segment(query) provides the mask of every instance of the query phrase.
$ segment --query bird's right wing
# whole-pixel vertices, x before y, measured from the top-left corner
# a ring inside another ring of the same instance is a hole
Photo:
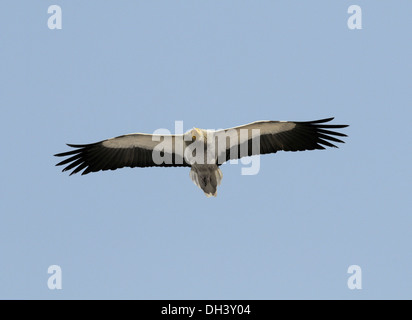
[[[74,174],[84,169],[82,175],[103,170],[113,170],[125,167],[149,167],[156,166],[165,167],[190,166],[185,160],[182,155],[183,151],[177,152],[176,147],[178,146],[177,141],[183,141],[183,135],[156,135],[135,133],[101,141],[96,143],[80,145],[74,144],[67,144],[71,147],[76,149],[74,150],[54,155],[60,157],[70,157],[56,164],[57,166],[66,165],[63,171],[74,169],[70,174]],[[157,150],[161,143],[167,147]]]
[[[325,149],[325,147],[337,147],[334,143],[343,143],[345,142],[335,137],[346,137],[346,135],[331,129],[339,129],[347,127],[347,125],[324,124],[334,119],[331,118],[313,121],[300,122],[296,121],[258,121],[245,125],[223,130],[217,131],[215,136],[227,136],[225,148],[219,148],[218,161],[219,164],[232,159],[238,159],[242,157],[262,154],[275,153],[280,150],[287,151],[300,151],[320,149]],[[258,135],[253,133],[258,131]]]

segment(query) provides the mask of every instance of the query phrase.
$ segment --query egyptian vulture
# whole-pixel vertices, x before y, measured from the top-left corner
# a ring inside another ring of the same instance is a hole
[[[345,134],[333,130],[347,127],[347,125],[336,125],[326,124],[335,118],[328,118],[315,121],[300,122],[292,121],[259,121],[244,125],[222,130],[206,130],[194,128],[183,134],[168,135],[135,133],[124,135],[90,144],[67,144],[75,150],[54,155],[68,158],[58,163],[57,166],[65,166],[63,171],[72,170],[71,175],[83,170],[82,175],[103,170],[114,170],[125,167],[191,167],[190,176],[194,183],[203,190],[207,197],[216,196],[218,187],[221,182],[223,175],[219,167],[227,161],[238,159],[248,156],[275,153],[280,150],[287,151],[300,151],[320,149],[327,147],[337,147],[333,143],[345,143],[336,137],[346,137]]]

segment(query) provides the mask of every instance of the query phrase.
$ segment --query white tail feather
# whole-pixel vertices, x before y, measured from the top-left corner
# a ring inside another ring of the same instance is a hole
[[[190,177],[196,186],[203,190],[205,194],[208,198],[213,196],[216,197],[217,195],[217,188],[221,183],[223,175],[220,169],[217,165],[193,165],[190,172]]]

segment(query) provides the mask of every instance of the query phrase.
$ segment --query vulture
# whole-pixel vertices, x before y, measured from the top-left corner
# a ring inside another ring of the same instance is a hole
[[[250,156],[274,153],[278,151],[292,151],[321,150],[327,147],[338,147],[333,143],[345,143],[337,137],[346,137],[346,135],[335,130],[344,128],[349,125],[328,124],[335,118],[328,118],[314,121],[257,121],[249,124],[221,130],[207,130],[194,128],[183,134],[177,134],[171,135],[135,133],[124,135],[90,144],[67,144],[72,150],[67,152],[55,154],[56,157],[68,157],[55,165],[60,166],[65,166],[62,171],[72,170],[70,175],[83,171],[82,175],[103,170],[114,170],[125,167],[190,167],[190,179],[209,197],[217,195],[217,188],[220,184],[223,176],[220,167],[224,162]]]

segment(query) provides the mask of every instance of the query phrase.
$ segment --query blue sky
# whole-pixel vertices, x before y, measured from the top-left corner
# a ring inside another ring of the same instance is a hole
[[[0,5],[0,93],[2,143],[0,177],[0,298],[73,299],[376,299],[412,298],[411,183],[411,108],[412,40],[411,1],[258,1],[58,1],[48,1],[2,1]],[[313,120],[333,116],[338,124],[349,124],[347,143],[338,149],[262,156],[259,175],[241,176],[241,166],[222,165],[224,177],[217,198],[208,199],[190,180],[188,168],[127,169],[70,177],[54,166],[58,160],[53,154],[68,150],[64,143],[89,143],[132,132],[152,132],[158,128],[174,129],[175,120],[183,120],[185,129],[230,127],[258,120]],[[362,6],[363,30],[347,29],[348,9],[353,3]],[[49,30],[47,7],[54,4],[62,6],[63,30]],[[362,290],[349,290],[347,268],[353,264],[362,267]],[[61,266],[63,290],[48,290],[49,265]]]

